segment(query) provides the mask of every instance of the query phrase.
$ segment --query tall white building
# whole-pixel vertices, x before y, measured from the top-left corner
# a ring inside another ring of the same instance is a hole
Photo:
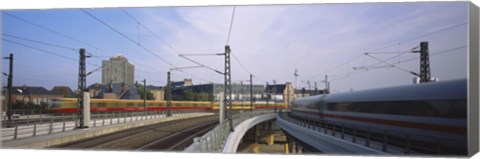
[[[134,65],[130,64],[127,59],[123,56],[121,55],[120,55],[110,58],[110,60],[106,60],[102,61],[102,84],[106,84],[111,81],[114,83],[133,83],[134,81]]]

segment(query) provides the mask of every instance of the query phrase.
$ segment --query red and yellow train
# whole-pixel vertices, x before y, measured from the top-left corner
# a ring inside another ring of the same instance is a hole
[[[144,111],[144,100],[131,100],[109,99],[90,99],[90,111],[93,112],[135,111]],[[172,101],[172,110],[218,110],[220,106],[219,102],[191,101]],[[60,98],[58,99],[53,99],[49,105],[48,110],[53,113],[73,113],[78,112],[77,103],[77,98]],[[167,110],[167,101],[160,101],[146,100],[146,111]],[[263,103],[257,102],[253,104],[253,109],[276,109],[284,109],[286,104],[282,103]],[[231,107],[235,110],[250,110],[250,102],[233,102]]]

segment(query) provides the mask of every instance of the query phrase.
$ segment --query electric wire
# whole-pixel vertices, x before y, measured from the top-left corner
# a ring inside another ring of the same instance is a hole
[[[330,68],[325,71],[324,71],[320,73],[315,74],[311,76],[308,79],[316,77],[320,75],[328,74],[330,72],[344,66],[345,65],[346,65],[362,57],[364,55],[362,54],[357,56],[356,56],[350,60],[346,62],[336,66]]]
[[[55,44],[48,43],[35,40],[31,39],[24,38],[10,34],[6,33],[1,33],[5,36],[9,37],[23,40],[32,42],[46,45],[59,48],[70,50],[76,51],[78,50],[71,47],[68,47]]]
[[[82,9],[81,9],[83,12],[97,21],[101,23],[109,28],[119,34],[123,37],[125,38],[134,44],[138,46],[157,58],[171,66],[175,66],[169,62],[161,57],[154,53],[150,50],[144,46],[132,39],[118,30],[108,24],[102,20],[90,13]]]
[[[82,44],[87,45],[96,49],[99,50],[109,53],[110,55],[114,55],[116,54],[112,51],[102,48],[98,47],[83,41],[77,39],[67,35],[53,30],[46,27],[32,22],[22,18],[18,17],[6,12],[2,12],[6,15],[16,19],[23,22],[34,26],[40,28],[44,30],[55,34],[60,36],[71,40]],[[42,42],[34,40],[23,38],[21,39],[33,42],[42,43]],[[140,63],[138,63],[138,65],[151,69],[151,68],[147,66]],[[86,52],[92,54],[92,57],[97,58],[101,56],[96,56],[92,53],[88,51]],[[55,46],[55,44],[51,44],[45,43],[43,44],[48,45]],[[137,63],[134,60],[130,59],[130,61]],[[64,46],[57,45],[57,47],[62,47]],[[21,37],[16,36],[14,37],[18,37],[20,39]]]
[[[5,12],[4,11],[5,15],[9,16],[26,23],[37,27],[65,38],[69,39],[82,44],[90,46],[98,50],[101,50],[109,53],[114,54],[113,52],[102,48],[97,47],[72,37],[53,30],[35,23],[29,21],[25,19],[24,19]],[[45,53],[50,54],[71,60],[77,61],[77,60],[60,54],[34,47],[23,44],[16,42],[10,40],[4,39],[5,41],[9,42],[29,48],[37,50]],[[55,44],[48,43],[42,42],[35,40],[24,38],[17,36],[9,34],[3,33],[5,35],[10,37],[24,40],[28,41],[42,44],[50,46],[55,47],[72,50],[78,50],[73,48],[72,48]],[[93,55],[93,53],[87,51],[87,53],[89,53],[95,58],[102,59],[104,58],[101,58],[106,56],[101,56]],[[148,68],[152,69],[151,68],[147,66],[140,63],[135,62],[135,61],[131,59],[129,60],[141,66]],[[146,72],[155,74],[155,72],[144,71],[136,69],[137,71],[142,72]],[[175,51],[175,49],[169,44],[165,42],[167,41],[162,41],[166,44],[169,45],[170,48]],[[142,25],[142,26],[150,32],[153,33],[151,30]],[[195,76],[194,75],[181,71],[182,72],[191,76]],[[210,81],[202,78],[201,80],[212,82]],[[86,63],[90,65],[99,66],[93,64],[88,63]],[[153,35],[156,37],[160,39],[162,39],[156,35]],[[141,47],[147,50],[149,50],[142,46]],[[158,73],[163,75],[163,72]],[[153,54],[150,50],[149,52]],[[173,64],[168,63],[171,65]]]
[[[111,51],[101,48],[97,47],[85,42],[66,35],[53,30],[35,23],[29,21],[24,19],[5,12],[2,12],[6,15],[9,16],[26,23],[37,27],[55,34],[74,41],[82,44],[87,45],[96,49],[111,53],[111,55],[113,55],[115,54]],[[78,50],[73,48],[72,48],[54,44],[51,44],[34,40],[25,38],[23,38],[9,34],[3,33],[5,35],[19,39],[43,44],[51,46],[56,47],[67,49],[72,49],[76,51]],[[91,56],[97,58],[100,56],[95,56],[90,52],[86,51],[94,56]],[[147,67],[148,66],[142,65],[140,62],[139,65],[141,65],[145,67]],[[133,63],[134,61],[130,59]]]
[[[152,35],[166,45],[171,49],[178,54],[181,53],[176,49],[170,44],[164,40],[164,39],[157,35],[150,29],[144,25],[138,20],[133,16],[123,9],[121,9],[123,12],[124,13],[133,20],[139,25],[142,27]]]
[[[466,20],[465,22],[463,22],[455,24],[448,26],[442,28],[425,34],[421,35],[408,39],[402,41],[389,45],[388,45],[367,51],[368,52],[373,52],[379,50],[385,49],[390,47],[399,45],[400,44],[414,40],[432,35],[458,27],[464,25],[468,23]],[[336,69],[353,61],[354,60],[351,60],[347,62],[332,68],[328,70],[318,74],[316,74],[310,77],[311,78],[315,77],[319,75],[327,73]],[[358,57],[364,56],[363,55],[363,54],[359,56]],[[377,64],[379,64],[378,62]]]
[[[96,49],[102,50],[108,52],[112,52],[101,48],[96,47],[90,44],[83,41],[79,40],[67,35],[61,33],[48,28],[38,24],[34,23],[22,18],[18,17],[6,12],[1,12],[4,14],[11,17],[16,19],[18,20],[26,23],[37,27],[42,29],[60,36],[71,40],[82,44],[87,45]]]
[[[28,41],[45,45],[55,47],[64,49],[68,50],[72,50],[76,52],[79,50],[73,48],[61,45],[49,43],[39,41],[31,39],[21,37],[6,33],[1,33],[8,37],[12,37],[14,38],[23,40]],[[165,72],[153,72],[138,70],[140,69],[136,68],[136,71],[141,72],[145,72],[153,74],[165,74]],[[106,60],[105,59],[101,57],[103,56],[98,56],[92,55],[92,57],[97,58],[102,60]],[[27,47],[34,49],[30,46],[25,46],[23,43],[22,46]],[[89,64],[95,66],[99,66],[99,65],[88,63]],[[92,53],[87,51],[87,53],[93,54]],[[11,42],[11,41],[6,40],[6,41]],[[16,43],[14,44],[19,44],[17,43]],[[47,51],[45,50],[44,50],[42,51]],[[56,53],[54,54],[59,54],[57,53]],[[65,57],[64,57],[62,58],[67,58]],[[48,52],[50,52],[49,50]],[[51,53],[53,53],[52,51]]]
[[[468,23],[466,20],[465,22],[463,22],[448,26],[445,27],[428,33],[418,36],[405,40],[398,42],[394,44],[393,44],[378,48],[368,51],[366,52],[371,52],[375,51],[380,50],[394,46],[407,42],[421,38],[432,35],[445,31],[451,29],[464,25]]]
[[[452,53],[452,51],[463,48],[465,48],[469,45],[463,45],[459,46],[443,50],[433,53],[428,56],[432,57],[438,55],[444,54],[447,53]],[[331,81],[335,81],[343,79],[356,75],[370,71],[374,70],[375,69],[371,69],[369,70],[365,70],[357,71],[353,73],[345,74],[343,77],[330,80]],[[418,58],[413,58],[409,59],[396,63],[397,64],[403,63],[411,61],[416,60],[419,58],[417,57]],[[340,76],[341,76],[341,74],[337,74]]]
[[[124,13],[133,20],[139,25],[149,32],[152,35],[170,48],[175,53],[180,56],[181,53],[170,44],[162,38],[156,34],[150,29],[144,25],[138,20],[133,16],[123,9],[121,9],[123,12]],[[213,83],[213,82],[199,77],[192,74],[186,72],[182,70],[179,71],[185,74],[192,76],[200,79],[205,81]],[[201,64],[200,65],[208,68],[212,70],[213,70],[218,73],[216,70],[205,65]],[[199,63],[195,61],[195,62],[192,63],[200,64]],[[191,59],[189,59],[190,62],[194,61]],[[172,67],[175,68],[177,67]],[[172,64],[171,66],[173,66]]]
[[[228,46],[230,37],[231,34],[231,30],[232,28],[235,15],[235,10],[236,6],[233,6],[233,10],[231,18],[231,22],[230,25],[227,39],[226,43]]]
[[[22,46],[28,48],[43,52],[44,53],[60,57],[70,60],[75,61],[79,61],[76,59],[72,58],[68,56],[63,55],[58,53],[53,52],[44,50],[39,48],[27,45],[17,42],[13,41],[3,38],[1,39],[7,42]]]

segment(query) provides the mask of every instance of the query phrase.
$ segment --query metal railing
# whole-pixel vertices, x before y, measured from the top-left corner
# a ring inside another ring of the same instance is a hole
[[[373,127],[359,126],[351,124],[338,124],[331,122],[325,121],[311,120],[297,116],[292,115],[288,115],[288,120],[293,123],[308,129],[314,130],[329,136],[335,137],[368,147],[391,153],[414,154],[443,154],[466,155],[466,143],[461,142],[461,141],[424,135],[411,133],[407,132],[395,131]],[[461,145],[456,147],[452,145]],[[451,150],[456,149],[458,150]]]
[[[201,137],[193,138],[194,142],[183,151],[185,152],[221,152],[223,148],[228,136],[230,133],[230,126],[228,120],[225,120],[220,123],[212,130],[207,133]],[[233,121],[232,122],[233,128],[245,120],[262,114],[271,113],[275,113],[273,109],[269,110],[265,110],[249,112],[246,112],[234,114],[232,116]],[[280,109],[276,111],[281,111]]]
[[[22,138],[27,138],[36,136],[61,132],[76,130],[75,122],[78,117],[74,114],[53,114],[37,114],[35,118],[31,117],[27,119],[18,119],[12,120],[12,124],[5,121],[2,122],[2,141],[14,140]],[[92,113],[90,122],[89,124],[91,128],[102,126],[138,121],[166,117],[167,111],[165,110],[160,110],[158,111],[149,111],[119,112],[97,113]],[[172,116],[181,116],[192,113],[207,112],[206,110],[172,110]],[[5,126],[11,124],[15,127],[8,128]]]

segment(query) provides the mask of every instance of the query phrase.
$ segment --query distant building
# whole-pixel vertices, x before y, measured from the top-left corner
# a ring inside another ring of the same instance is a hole
[[[126,83],[133,84],[134,80],[134,65],[130,64],[126,58],[121,55],[120,55],[110,58],[110,60],[106,60],[102,61],[102,84],[106,84],[112,81],[112,83]]]
[[[150,91],[153,94],[154,100],[160,101],[164,101],[165,99],[165,92],[163,87],[159,87],[150,85],[147,85],[146,89],[148,90],[146,91]]]
[[[172,82],[172,88],[176,88],[181,87],[191,86],[193,85],[192,80],[193,79],[184,79],[184,81],[182,81]]]
[[[184,91],[190,91],[193,93],[207,93],[209,101],[213,100],[214,101],[218,101],[224,97],[220,93],[224,92],[224,84],[212,84],[214,83],[207,84],[193,85],[191,80],[186,80],[182,82],[173,82],[178,84],[172,87],[172,96],[173,100],[184,100]],[[250,101],[250,89],[249,84],[242,84],[244,85],[233,83],[232,86],[232,100],[237,102],[242,101]],[[259,101],[263,100],[266,96],[264,90],[265,92],[264,85],[252,85],[253,89],[253,97],[254,101]]]
[[[49,91],[43,87],[22,86],[13,86],[12,89],[12,100],[13,102],[22,101],[26,103],[31,103],[39,105],[42,103],[49,103],[52,99],[61,98],[65,97],[61,94],[56,93],[52,91]],[[8,89],[4,86],[3,91],[4,96],[8,99],[8,97],[7,93]]]
[[[286,104],[293,100],[295,98],[296,98],[294,89],[291,83],[290,82],[286,82],[286,84],[282,84],[268,85],[267,86],[265,90],[266,93],[268,94],[269,100],[276,100],[276,102],[281,102]]]
[[[330,93],[325,89],[315,90],[310,90],[303,88],[301,89],[299,89],[295,90],[295,96],[298,97],[304,97],[316,95],[322,94],[326,94]]]
[[[65,86],[56,86],[50,91],[53,92],[55,94],[61,95],[65,98],[73,98],[77,96],[74,93],[69,87]]]
[[[136,85],[129,83],[117,83],[105,84],[95,83],[86,88],[89,90],[90,96],[91,98],[110,99],[140,99],[140,95],[138,93],[138,89]]]

